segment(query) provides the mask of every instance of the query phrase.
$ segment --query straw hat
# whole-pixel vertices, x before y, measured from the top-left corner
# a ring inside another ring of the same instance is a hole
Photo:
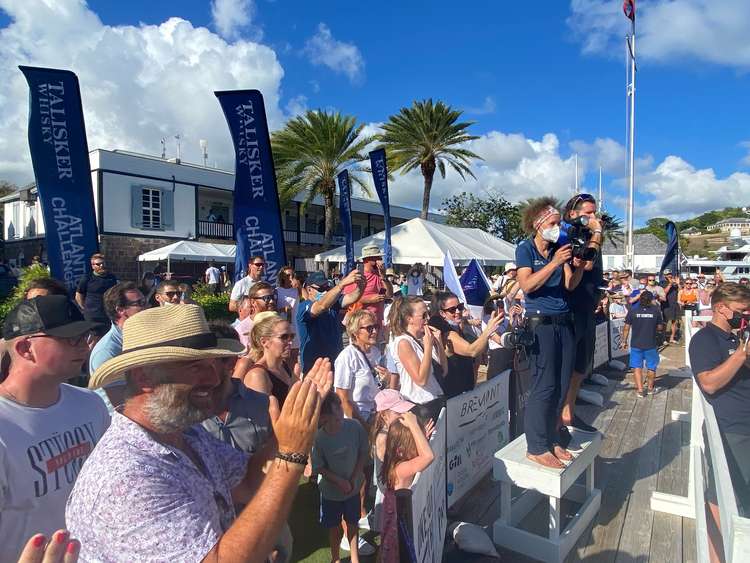
[[[175,362],[228,357],[236,355],[244,349],[239,342],[228,339],[217,339],[209,327],[202,309],[196,305],[185,304],[147,309],[127,319],[123,327],[123,348],[121,354],[103,363],[90,378],[89,387],[94,389],[124,378],[125,373],[132,368]]]
[[[362,255],[359,260],[363,260],[367,258],[378,257],[382,257],[383,254],[380,248],[376,245],[367,245],[362,248]]]

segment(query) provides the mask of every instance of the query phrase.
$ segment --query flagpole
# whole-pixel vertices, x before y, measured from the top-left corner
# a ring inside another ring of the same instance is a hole
[[[635,54],[635,17],[631,21],[631,33],[629,43],[630,48],[631,82],[629,86],[630,104],[629,145],[629,183],[628,216],[627,255],[630,269],[635,270],[634,255],[634,166],[634,148],[635,114],[635,92],[636,84],[635,75],[636,71]]]

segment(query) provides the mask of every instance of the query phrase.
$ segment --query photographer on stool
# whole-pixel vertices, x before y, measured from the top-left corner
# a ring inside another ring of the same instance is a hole
[[[600,251],[603,240],[603,223],[596,217],[597,205],[593,195],[581,193],[569,200],[565,207],[564,218],[568,225],[577,226],[581,234],[580,242],[585,244],[590,260],[586,260],[583,265],[584,272],[580,284],[569,294],[569,302],[574,322],[575,352],[575,364],[561,416],[561,445],[566,448],[570,440],[569,427],[585,432],[595,433],[597,429],[587,424],[574,414],[576,398],[583,380],[590,375],[593,367],[593,360],[596,332],[596,322],[594,314],[601,296],[600,288],[604,285],[602,260]]]
[[[516,249],[517,279],[525,294],[528,332],[533,333],[533,345],[529,346],[530,363],[533,374],[533,380],[525,408],[524,426],[527,443],[527,458],[547,467],[564,468],[563,461],[572,461],[572,455],[560,445],[559,424],[560,411],[566,394],[574,364],[575,342],[567,292],[575,289],[583,274],[582,259],[573,257],[573,250],[570,244],[559,245],[561,214],[554,206],[555,198],[543,197],[532,202],[524,211],[522,221],[524,229],[531,236],[519,244]]]

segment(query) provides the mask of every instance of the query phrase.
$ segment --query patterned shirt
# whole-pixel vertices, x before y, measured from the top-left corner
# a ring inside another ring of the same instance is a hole
[[[248,456],[214,438],[198,424],[183,433],[186,441],[203,462],[199,469],[183,451],[160,444],[141,426],[119,413],[114,413],[111,425],[90,456],[79,475],[66,507],[66,524],[72,535],[81,541],[80,561],[201,561],[236,518],[230,491],[244,478]]]

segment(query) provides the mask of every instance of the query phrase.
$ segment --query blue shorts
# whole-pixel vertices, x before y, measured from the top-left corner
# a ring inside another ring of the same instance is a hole
[[[348,523],[357,524],[360,518],[360,494],[359,492],[342,501],[328,500],[321,496],[320,505],[320,523],[323,527],[328,529],[340,526],[342,519]]]
[[[659,364],[660,359],[658,350],[655,348],[648,349],[630,348],[630,367],[633,368],[642,369],[645,361],[647,369],[651,371],[655,371]]]

